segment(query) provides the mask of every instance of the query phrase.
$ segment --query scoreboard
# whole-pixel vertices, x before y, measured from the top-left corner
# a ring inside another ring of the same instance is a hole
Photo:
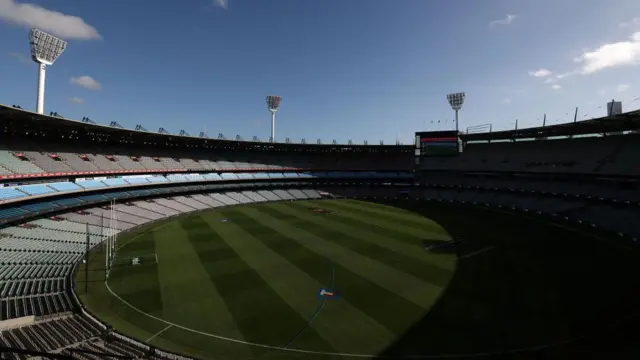
[[[459,137],[457,131],[433,131],[431,132],[417,132],[415,140],[416,148],[416,157],[422,158],[423,157],[441,157],[458,156],[460,152],[459,147]]]

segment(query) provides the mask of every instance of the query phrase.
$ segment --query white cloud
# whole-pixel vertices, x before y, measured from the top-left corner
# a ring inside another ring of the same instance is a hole
[[[507,104],[509,104],[513,101],[509,98],[503,98],[503,102]]]
[[[542,68],[534,71],[529,71],[529,75],[536,77],[547,77],[551,75],[552,73],[551,71],[547,69]]]
[[[604,69],[614,67],[636,65],[640,63],[640,32],[636,32],[628,38],[630,40],[607,44],[601,46],[595,50],[585,52],[579,57],[573,60],[581,64],[580,73],[586,75],[595,73]]]
[[[21,53],[11,52],[9,52],[9,56],[10,56],[22,63],[28,63],[30,62],[30,58],[27,56]]]
[[[558,84],[554,84],[550,87],[554,90],[558,90],[562,89],[562,86]]]
[[[67,100],[70,102],[76,104],[83,104],[85,100],[83,98],[77,97],[72,97]]]
[[[550,77],[545,79],[544,83],[549,84],[555,83],[558,80],[554,77]]]
[[[619,27],[623,28],[626,27],[630,27],[640,25],[640,17],[635,17],[630,20],[619,24]]]
[[[25,28],[38,28],[44,31],[49,32],[64,39],[74,39],[83,40],[100,39],[101,37],[97,30],[93,27],[87,24],[82,18],[46,9],[38,5],[23,3],[19,3],[14,0],[0,0],[0,19],[10,24]]]
[[[77,77],[73,77],[70,79],[70,83],[76,85],[92,90],[100,90],[102,89],[102,85],[97,81],[90,76],[85,75],[83,76]]]
[[[627,91],[630,87],[630,85],[626,84],[621,84],[617,86],[616,89],[619,92],[623,92]]]
[[[214,5],[225,9],[228,9],[228,0],[214,0]]]
[[[504,19],[496,20],[491,21],[489,24],[490,27],[493,27],[497,25],[508,25],[512,23],[518,16],[519,15],[510,14],[506,14],[505,18]]]

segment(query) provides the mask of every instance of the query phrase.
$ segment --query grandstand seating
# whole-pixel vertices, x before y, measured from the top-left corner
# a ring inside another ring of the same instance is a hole
[[[410,170],[412,164],[411,149],[407,146],[404,152],[340,152],[338,157],[332,152],[294,153],[229,152],[205,152],[162,149],[141,149],[103,145],[98,147],[90,143],[60,143],[42,139],[37,139],[37,144],[32,140],[19,140],[8,138],[2,140],[0,151],[0,175],[114,171],[160,171],[168,169],[182,169],[186,171],[209,171],[214,170],[225,172],[248,170],[296,168],[309,169],[378,169],[402,171]],[[23,154],[20,158],[14,154]]]
[[[420,168],[427,170],[459,170],[508,171],[553,173],[640,175],[640,167],[636,166],[640,153],[640,134],[635,135],[615,135],[604,137],[591,137],[538,141],[497,142],[487,143],[475,143],[467,144],[464,152],[458,157],[421,158]]]
[[[0,201],[3,200],[8,200],[15,199],[28,196],[28,194],[17,189],[16,188],[4,187],[5,188],[0,188]]]

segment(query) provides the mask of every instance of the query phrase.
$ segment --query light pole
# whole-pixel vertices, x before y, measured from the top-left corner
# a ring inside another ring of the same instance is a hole
[[[38,78],[37,101],[36,112],[42,114],[44,113],[44,97],[46,66],[49,65],[53,65],[56,59],[60,56],[67,46],[66,42],[50,34],[49,34],[35,28],[30,31],[29,38],[32,60],[38,64]]]
[[[447,95],[447,99],[451,107],[455,112],[455,129],[457,133],[459,129],[458,126],[458,113],[462,106],[464,102],[465,98],[465,94],[466,93],[463,92],[459,93],[455,93],[449,94]]]
[[[275,142],[275,114],[277,111],[280,105],[282,100],[281,96],[270,95],[266,97],[266,102],[268,106],[268,108],[271,113],[271,136],[270,140],[271,142]]]

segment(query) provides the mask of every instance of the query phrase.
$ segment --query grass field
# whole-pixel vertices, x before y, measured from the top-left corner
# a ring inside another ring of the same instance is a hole
[[[120,237],[116,264],[105,287],[104,280],[104,257],[98,248],[90,262],[89,293],[78,293],[89,310],[119,331],[157,347],[187,355],[211,359],[285,358],[326,358],[328,353],[391,356],[463,354],[503,351],[558,343],[602,330],[603,326],[619,321],[636,304],[637,292],[621,274],[639,274],[635,254],[583,233],[510,214],[439,204],[393,202],[387,205],[348,200],[325,200],[238,206],[176,218],[139,229]],[[467,240],[457,251],[430,252],[423,249],[423,243],[447,240],[451,235]],[[334,290],[339,296],[329,299],[317,297],[320,289]],[[140,258],[140,265],[131,266],[131,258]],[[79,271],[77,281],[82,283],[84,271]],[[308,353],[292,352],[285,349],[302,350]]]

